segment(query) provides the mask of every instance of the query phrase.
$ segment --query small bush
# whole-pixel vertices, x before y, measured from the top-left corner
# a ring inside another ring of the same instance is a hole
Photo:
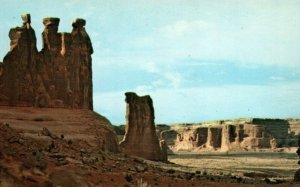
[[[131,182],[133,180],[132,176],[127,174],[125,177],[125,178],[127,182]]]
[[[172,174],[176,173],[175,172],[175,170],[173,169],[169,169],[167,172],[167,173]]]

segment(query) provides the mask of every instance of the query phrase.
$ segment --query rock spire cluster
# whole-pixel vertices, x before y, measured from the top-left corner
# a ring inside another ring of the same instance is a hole
[[[31,19],[30,14],[22,14],[23,26],[12,28],[9,33],[10,43],[10,50],[4,58],[3,63],[0,63],[0,105],[5,106],[18,106],[72,108],[93,109],[92,92],[92,76],[91,55],[93,51],[92,45],[88,34],[85,29],[86,20],[82,19],[75,19],[72,24],[73,28],[72,33],[58,33],[60,18],[48,17],[43,19],[43,23],[45,27],[42,35],[43,47],[41,51],[38,51],[36,45],[36,37],[34,29],[31,26]]]

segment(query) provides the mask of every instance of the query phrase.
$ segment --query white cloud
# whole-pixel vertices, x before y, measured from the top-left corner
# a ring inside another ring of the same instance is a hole
[[[182,75],[178,72],[165,72],[167,73],[163,73],[163,76],[170,82],[170,86],[173,88],[178,88],[182,86],[181,84],[182,84],[183,79]]]
[[[159,60],[155,62],[157,63],[152,62],[144,63],[140,64],[139,68],[148,72],[151,73],[155,74],[161,78],[157,79],[151,83],[151,86],[142,86],[142,89],[143,88],[147,87],[148,91],[151,87],[151,89],[155,89],[159,87],[165,86],[166,87],[178,88],[183,85],[182,84],[184,81],[184,79],[182,75],[182,72],[172,70],[172,67],[169,67],[169,65],[167,62],[166,64],[162,63]],[[139,87],[135,89],[139,89],[141,86],[139,86]],[[174,61],[174,66],[176,66]]]
[[[270,79],[276,81],[282,81],[286,79],[284,77],[276,76],[271,76]]]
[[[300,63],[300,23],[293,19],[294,14],[287,11],[278,9],[277,11],[269,10],[268,8],[268,12],[263,12],[257,11],[254,15],[247,14],[238,18],[233,17],[231,21],[223,20],[220,18],[217,20],[205,20],[201,19],[189,20],[179,20],[156,29],[156,31],[135,39],[139,42],[136,46],[146,50],[151,48],[152,58],[165,54],[166,60],[190,57],[205,60],[213,60],[235,62],[241,64],[274,65],[288,67],[298,67]],[[133,45],[137,44],[133,41]]]
[[[165,36],[169,37],[174,35],[176,36],[180,36],[189,34],[193,34],[195,32],[201,32],[205,30],[210,29],[210,24],[202,20],[196,20],[190,21],[184,20],[180,20],[174,23],[175,24],[165,26],[159,29],[159,33],[160,32]]]

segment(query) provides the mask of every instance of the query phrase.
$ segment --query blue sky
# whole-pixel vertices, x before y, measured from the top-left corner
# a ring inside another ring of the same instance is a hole
[[[9,48],[8,29],[22,24],[20,14],[27,12],[32,15],[32,26],[36,32],[38,49],[41,49],[41,32],[43,31],[42,18],[52,16],[61,18],[59,32],[71,32],[71,21],[75,18],[80,17],[87,20],[86,29],[90,36],[94,47],[93,61],[94,105],[95,110],[105,116],[114,124],[120,124],[125,123],[125,110],[124,93],[128,91],[134,91],[141,95],[150,94],[154,102],[156,123],[198,122],[202,121],[246,117],[260,117],[277,118],[300,117],[300,0],[229,0],[225,1],[179,0],[148,1],[140,0],[124,1],[112,0],[108,1],[58,0],[47,1],[29,0],[2,0],[0,15],[0,37],[1,43],[0,56],[4,57]]]

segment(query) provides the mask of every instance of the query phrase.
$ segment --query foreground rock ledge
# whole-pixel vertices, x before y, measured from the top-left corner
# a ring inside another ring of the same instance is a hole
[[[88,149],[99,150],[113,152],[119,152],[119,148],[117,138],[113,130],[109,121],[104,117],[90,110],[78,109],[67,109],[59,108],[55,109],[49,108],[21,107],[8,107],[0,106],[0,123],[9,124],[10,127],[18,131],[22,136],[32,138],[40,141],[44,141],[48,142],[55,141],[58,139],[63,139],[70,142],[84,145]]]
[[[158,161],[167,161],[166,147],[163,140],[160,145],[160,143],[156,134],[154,122],[154,110],[152,100],[150,96],[139,97],[134,93],[130,92],[125,93],[127,106],[126,107],[126,132],[123,141],[121,141],[120,145],[124,150],[125,153],[136,156],[151,160]]]

